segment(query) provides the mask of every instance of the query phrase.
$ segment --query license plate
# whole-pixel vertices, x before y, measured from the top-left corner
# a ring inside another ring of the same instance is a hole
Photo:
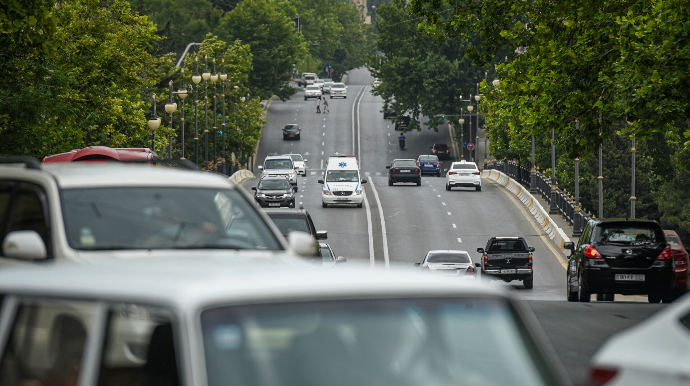
[[[517,272],[516,269],[502,269],[501,272],[503,274],[515,274]]]
[[[296,135],[289,135],[289,137],[294,137]]]
[[[269,203],[268,206],[280,206],[280,203]]]
[[[442,270],[437,271],[442,274],[456,274],[457,272],[457,270],[453,270],[446,269]]]
[[[615,280],[618,281],[645,281],[645,275],[643,274],[615,274]]]
[[[460,176],[469,176],[469,174],[467,173],[460,173]]]
[[[399,172],[404,173],[409,173],[412,171],[408,170],[402,170]]]
[[[349,198],[336,198],[336,201],[349,201]]]

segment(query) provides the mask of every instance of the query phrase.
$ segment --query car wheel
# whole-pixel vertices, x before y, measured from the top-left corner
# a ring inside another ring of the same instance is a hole
[[[481,191],[481,186],[477,186],[476,189],[476,191]]]
[[[357,208],[362,208],[363,206],[362,202],[361,204],[360,202],[358,205],[357,203]]]
[[[393,184],[392,180],[389,179],[388,181],[388,185],[391,186],[393,186]]]
[[[659,292],[660,291],[653,291],[648,294],[648,302],[651,303],[660,303],[661,301],[661,296]]]
[[[301,136],[300,138],[300,135],[297,135],[295,138],[298,140],[300,140]]]
[[[450,191],[451,189],[449,185],[447,183],[445,186],[446,191]]]
[[[306,101],[309,99],[306,97],[304,97],[304,100]]]
[[[566,276],[566,296],[568,301],[571,302],[576,302],[578,299],[578,292],[576,291],[572,291],[571,288],[571,282],[570,273],[568,272]]]
[[[529,274],[531,275],[525,277],[523,281],[523,283],[525,287],[525,289],[532,289],[533,287],[533,274]]]
[[[327,208],[327,204],[324,202],[322,202],[322,208]]]
[[[437,177],[441,177],[442,175],[440,171],[437,173]]]
[[[417,186],[421,186],[422,183],[421,178],[421,176],[418,182],[417,180]]]
[[[578,301],[581,302],[589,302],[591,297],[591,295],[587,289],[585,287],[584,278],[583,280],[582,275],[580,272],[578,275]]]
[[[661,301],[664,303],[670,303],[674,301],[675,299],[675,294],[672,288],[669,290],[665,290],[661,295]]]
[[[333,96],[330,96],[330,99],[333,99]]]

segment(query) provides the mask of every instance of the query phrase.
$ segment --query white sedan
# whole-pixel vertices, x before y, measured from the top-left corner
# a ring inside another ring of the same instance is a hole
[[[457,162],[453,162],[450,169],[447,170],[446,179],[446,190],[450,191],[454,187],[474,187],[477,191],[481,191],[481,174],[474,162],[468,162],[464,160]]]
[[[307,85],[304,91],[304,99],[305,101],[309,99],[310,98],[317,98],[321,96],[322,94],[320,87],[316,85]]]
[[[330,81],[326,81],[328,82],[324,82],[322,89],[322,92],[325,93],[330,93],[330,90],[334,82]]]
[[[294,169],[297,174],[300,175],[306,176],[306,162],[309,160],[302,158],[304,157],[300,154],[286,154],[288,157],[289,155],[292,160]]]
[[[459,250],[430,250],[421,263],[415,263],[414,265],[423,269],[436,273],[447,275],[455,275],[463,277],[470,277],[474,278],[476,274],[475,266],[468,252]]]
[[[596,353],[590,363],[590,381],[595,385],[613,386],[618,385],[664,385],[671,386],[688,385],[690,381],[690,324],[690,296],[686,295],[644,321],[611,337]]]

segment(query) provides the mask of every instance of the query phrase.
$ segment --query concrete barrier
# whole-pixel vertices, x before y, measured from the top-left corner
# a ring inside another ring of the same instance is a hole
[[[254,174],[250,171],[245,169],[241,169],[236,172],[228,178],[231,181],[237,184],[241,183],[243,181],[251,178],[255,178]]]
[[[482,171],[482,178],[493,181],[516,196],[520,202],[524,205],[550,239],[552,239],[556,245],[560,250],[564,250],[564,243],[571,241],[562,229],[558,227],[548,214],[548,211],[544,209],[537,199],[525,188],[520,184],[502,172],[491,169]]]

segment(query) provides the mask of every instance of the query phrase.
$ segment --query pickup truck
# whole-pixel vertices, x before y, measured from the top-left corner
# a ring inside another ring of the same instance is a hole
[[[477,248],[477,252],[482,254],[482,276],[486,275],[490,278],[499,279],[509,283],[513,280],[522,280],[526,289],[533,289],[533,257],[532,253],[535,249],[528,246],[525,240],[521,237],[493,237],[488,240],[485,248]]]

